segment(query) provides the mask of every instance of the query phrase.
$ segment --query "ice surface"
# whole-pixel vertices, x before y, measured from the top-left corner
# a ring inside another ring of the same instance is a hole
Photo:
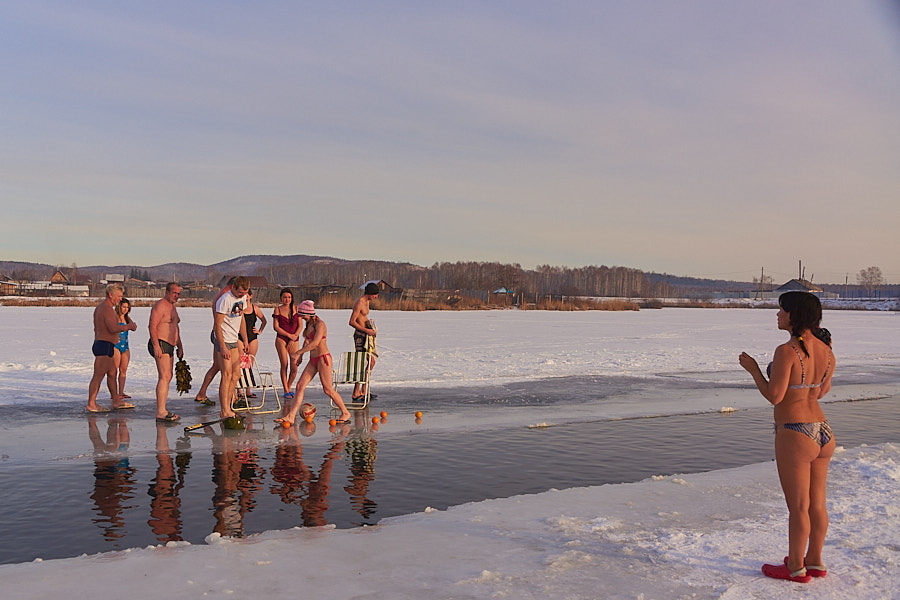
[[[72,594],[126,594],[130,598],[264,597],[377,598],[690,598],[763,599],[797,594],[819,600],[897,598],[900,511],[896,491],[900,477],[900,446],[887,444],[838,452],[829,479],[830,530],[826,548],[829,576],[805,586],[766,579],[758,572],[761,562],[777,562],[786,554],[786,511],[772,462],[723,471],[653,478],[643,482],[556,491],[476,503],[388,519],[376,527],[350,530],[328,528],[274,531],[238,540],[209,536],[206,545],[177,544],[59,560],[0,566],[4,598],[53,598]],[[736,363],[743,349],[765,362],[785,336],[775,328],[775,310],[666,309],[631,313],[476,312],[376,313],[381,354],[375,380],[386,386],[492,385],[562,376],[626,376],[735,387],[726,402],[712,394],[697,393],[688,407],[663,397],[591,408],[595,415],[655,414],[758,406],[761,401]],[[37,407],[63,404],[83,405],[92,363],[89,309],[3,307],[0,320],[7,339],[0,349],[0,403]],[[828,312],[824,323],[834,334],[839,367],[833,398],[896,395],[900,320],[895,313]],[[185,346],[197,382],[211,356],[209,310],[181,309]],[[135,396],[151,397],[156,372],[145,350],[147,309],[134,310],[140,329],[130,337],[133,356],[128,389]],[[333,353],[350,349],[349,311],[322,311]],[[519,410],[503,410],[494,423],[546,424],[546,417]],[[270,368],[276,365],[270,329],[262,334],[260,362]]]

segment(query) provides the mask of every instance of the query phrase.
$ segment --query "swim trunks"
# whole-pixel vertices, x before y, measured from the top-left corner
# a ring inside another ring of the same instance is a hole
[[[162,352],[171,356],[174,356],[175,352],[175,347],[171,344],[163,340],[159,340],[159,345]],[[152,340],[148,340],[147,348],[150,355],[155,358],[155,352],[153,346]]]
[[[367,352],[367,342],[368,336],[366,333],[359,330],[355,330],[353,337],[355,348],[357,352]]]
[[[833,432],[827,420],[822,422],[800,423],[785,423],[781,428],[801,433],[809,438],[818,444],[820,448],[828,444],[833,439]],[[778,432],[779,426],[775,424],[775,431]]]
[[[114,354],[115,345],[111,342],[103,340],[95,340],[92,347],[92,352],[95,357],[100,357],[104,356],[113,358]]]
[[[214,346],[217,353],[220,349],[220,346],[217,340],[215,330],[212,330],[210,336],[210,341]],[[226,342],[225,344],[226,348],[230,350],[234,349],[238,347],[238,342],[229,343],[231,342]]]

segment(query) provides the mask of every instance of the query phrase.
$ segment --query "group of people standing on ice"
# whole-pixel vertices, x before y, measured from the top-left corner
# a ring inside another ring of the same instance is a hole
[[[273,327],[276,332],[275,346],[279,361],[285,404],[276,422],[293,424],[302,403],[306,387],[318,374],[324,390],[341,412],[337,423],[349,422],[350,414],[332,382],[332,358],[327,345],[327,326],[317,314],[313,300],[304,300],[295,306],[293,290],[286,288],[281,290],[280,303],[273,312]],[[209,338],[213,346],[213,364],[206,373],[195,400],[206,405],[215,404],[205,395],[216,373],[220,374],[219,397],[221,418],[235,417],[232,401],[240,379],[242,355],[256,356],[259,335],[268,323],[258,305],[253,304],[249,279],[244,276],[232,277],[212,301],[213,327]],[[127,367],[130,360],[128,333],[138,328],[130,317],[131,303],[125,297],[121,284],[111,284],[106,291],[106,298],[94,310],[94,373],[89,385],[88,412],[95,413],[136,408],[124,391]],[[164,296],[153,305],[150,313],[148,351],[155,360],[158,372],[156,421],[166,423],[178,422],[180,416],[168,410],[166,404],[176,357],[181,360],[184,354],[176,305],[182,288],[175,282],[167,284]],[[379,286],[369,282],[354,306],[349,324],[354,330],[354,345],[357,351],[367,351],[369,338],[377,332],[369,318],[370,304],[378,295]],[[112,401],[112,409],[97,405],[97,395],[105,376]],[[294,386],[303,357],[307,352],[310,358]],[[353,391],[353,400],[358,400],[362,392],[358,385]]]

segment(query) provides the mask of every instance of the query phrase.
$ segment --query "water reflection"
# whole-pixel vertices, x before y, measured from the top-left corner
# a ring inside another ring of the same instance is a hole
[[[223,536],[244,537],[244,516],[256,507],[254,496],[261,487],[264,469],[259,466],[258,441],[258,431],[253,429],[252,419],[246,418],[247,431],[236,431],[228,429],[222,424],[218,424],[219,432],[211,436],[213,457],[212,480],[215,486],[212,498],[216,523],[213,530]]]
[[[155,543],[189,540],[200,530],[210,531],[201,523],[185,522],[189,514],[197,514],[188,507],[211,506],[213,518],[212,530],[224,536],[241,537],[259,531],[245,526],[246,516],[256,510],[264,527],[305,526],[323,526],[336,519],[352,525],[372,524],[376,519],[377,505],[369,496],[375,477],[377,442],[366,411],[358,411],[352,424],[333,425],[325,433],[328,444],[315,443],[316,424],[302,422],[287,429],[279,427],[266,431],[262,419],[258,430],[251,415],[247,415],[244,431],[229,430],[220,422],[188,435],[166,424],[155,424],[155,454],[129,456],[130,435],[124,417],[105,417],[106,433],[101,435],[103,421],[92,415],[88,419],[90,440],[94,447],[94,490],[91,497],[96,507],[93,522],[101,527],[105,541],[114,541],[139,532],[126,530],[124,514],[127,509],[138,509],[143,515],[149,531],[144,530]],[[199,490],[209,488],[195,476],[192,481],[188,476],[190,463],[202,458],[191,445],[199,440],[210,445],[210,475],[212,484],[212,498],[205,492],[205,500],[197,494]],[[286,515],[293,523],[284,523],[277,515],[279,505],[291,505],[299,508],[299,515]],[[145,486],[148,495],[138,497],[135,492],[138,484]],[[329,506],[336,506],[342,516],[328,517]],[[347,519],[349,509],[359,517]],[[271,493],[259,497],[261,489],[266,489]],[[137,466],[144,475],[139,483]]]
[[[130,442],[129,433],[125,419],[121,417],[108,417],[106,421],[106,437],[101,435],[98,425],[98,416],[91,414],[88,418],[88,429],[89,437],[94,449],[94,490],[91,498],[94,502],[98,516],[91,520],[101,528],[105,540],[113,541],[126,536],[123,512],[135,506],[127,502],[135,497],[135,469],[130,466],[127,452]]]
[[[181,500],[178,494],[185,484],[185,476],[190,460],[189,441],[183,437],[176,442],[176,450],[174,462],[168,440],[169,428],[167,424],[156,423],[156,452],[157,466],[156,475],[150,484],[148,492],[150,499],[150,517],[147,523],[158,542],[182,541],[183,524],[181,517]]]
[[[328,498],[334,460],[340,457],[344,446],[344,442],[351,430],[349,423],[332,428],[333,437],[317,470],[313,472],[303,461],[303,448],[299,434],[311,435],[310,426],[314,432],[314,424],[303,424],[297,427],[282,429],[278,432],[279,439],[275,449],[275,460],[272,472],[273,481],[278,485],[271,485],[270,491],[281,498],[283,503],[299,505],[301,509],[300,521],[305,526],[319,526],[327,524],[326,512],[328,508]]]
[[[371,524],[377,509],[377,504],[368,498],[369,488],[375,477],[374,465],[377,455],[377,440],[373,437],[368,425],[368,410],[355,412],[353,433],[346,443],[346,451],[350,459],[350,473],[348,485],[344,487],[344,491],[349,495],[352,508],[363,518],[362,522],[355,522],[354,525],[364,525]]]

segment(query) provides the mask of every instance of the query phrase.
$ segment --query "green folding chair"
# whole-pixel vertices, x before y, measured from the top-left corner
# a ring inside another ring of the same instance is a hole
[[[370,398],[370,381],[372,358],[369,352],[345,352],[339,355],[339,359],[333,371],[333,382],[335,386],[342,384],[360,384],[365,393],[360,400],[344,402],[347,409],[363,409],[368,405]],[[332,407],[337,408],[332,400]]]

